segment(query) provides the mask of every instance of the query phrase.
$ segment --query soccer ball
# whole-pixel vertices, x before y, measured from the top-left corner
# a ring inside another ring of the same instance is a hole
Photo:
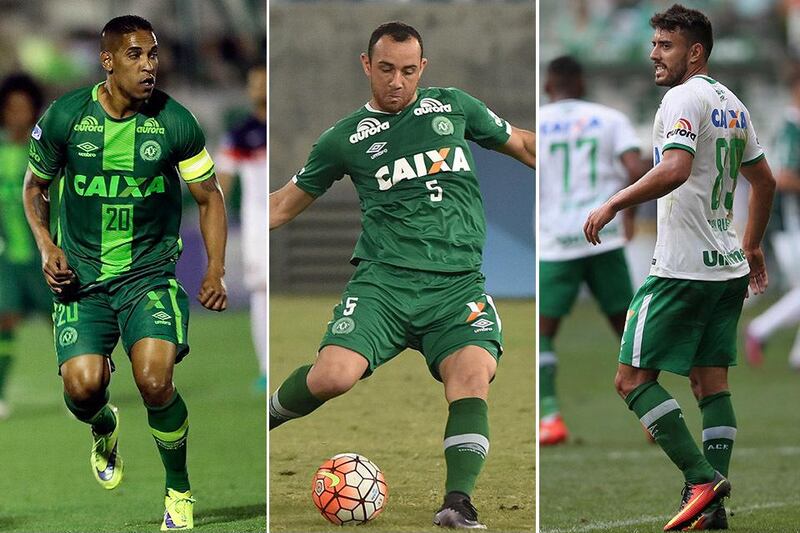
[[[344,453],[335,456],[323,463],[315,473],[312,483],[312,499],[322,516],[336,525],[354,524],[363,524],[379,515],[385,507],[388,494],[388,489],[382,472],[376,465],[363,456],[353,453]]]

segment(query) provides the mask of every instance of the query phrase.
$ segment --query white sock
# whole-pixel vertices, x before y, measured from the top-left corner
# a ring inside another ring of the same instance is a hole
[[[251,292],[250,303],[251,331],[254,345],[259,362],[260,369],[262,375],[266,375],[267,371],[267,335],[268,331],[267,316],[267,297],[266,290]]]
[[[748,333],[754,336],[760,341],[765,341],[777,330],[800,322],[800,288],[795,288],[788,292],[779,300],[751,322],[747,329]]]

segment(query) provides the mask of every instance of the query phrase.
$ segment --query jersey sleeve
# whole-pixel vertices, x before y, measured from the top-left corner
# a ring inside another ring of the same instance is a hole
[[[471,140],[486,148],[491,149],[506,143],[511,135],[511,125],[493,112],[481,101],[462,91],[455,89],[449,89],[456,93],[466,118],[465,136],[467,140]]]
[[[177,129],[178,135],[174,152],[178,170],[183,180],[187,183],[199,183],[209,178],[215,173],[214,163],[205,145],[205,136],[197,120],[191,112],[186,111],[180,115],[180,121]]]
[[[750,165],[756,163],[765,157],[763,149],[759,142],[756,130],[752,120],[748,120],[747,135],[747,141],[742,158],[742,165]],[[799,155],[797,151],[798,147],[796,142],[797,138],[796,133],[794,139],[795,140],[794,153],[795,162],[796,164]],[[751,118],[749,111],[747,111],[747,119]]]
[[[621,156],[622,154],[631,150],[640,150],[640,140],[630,120],[624,115],[620,113],[618,117],[617,125],[614,129],[614,155]]]
[[[672,89],[663,97],[661,108],[661,115],[665,133],[661,152],[676,148],[685,150],[695,155],[700,126],[704,117],[704,107],[700,99],[689,87],[679,86]]]
[[[53,102],[33,128],[29,145],[29,169],[39,178],[50,181],[57,176],[64,165],[64,158],[66,151],[67,134],[69,130],[69,125],[57,102]]]
[[[313,147],[305,165],[296,175],[292,177],[292,181],[301,189],[314,197],[318,197],[325,193],[335,182],[343,177],[346,173],[345,167],[339,156],[339,152],[336,147],[333,127],[323,133]]]

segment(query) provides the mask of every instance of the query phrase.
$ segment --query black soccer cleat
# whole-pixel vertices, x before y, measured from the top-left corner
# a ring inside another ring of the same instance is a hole
[[[716,502],[693,519],[690,525],[683,530],[685,531],[708,530],[728,530],[728,522],[726,510],[721,502]]]
[[[469,529],[486,529],[485,525],[478,522],[477,510],[471,503],[469,496],[459,492],[450,492],[445,497],[443,505],[435,515],[433,521],[434,525],[442,527]]]

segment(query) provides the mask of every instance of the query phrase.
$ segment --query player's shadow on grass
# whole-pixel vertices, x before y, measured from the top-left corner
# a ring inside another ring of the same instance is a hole
[[[206,525],[232,522],[260,517],[266,518],[266,502],[260,504],[225,507],[203,511],[196,516],[195,521],[199,524]]]

